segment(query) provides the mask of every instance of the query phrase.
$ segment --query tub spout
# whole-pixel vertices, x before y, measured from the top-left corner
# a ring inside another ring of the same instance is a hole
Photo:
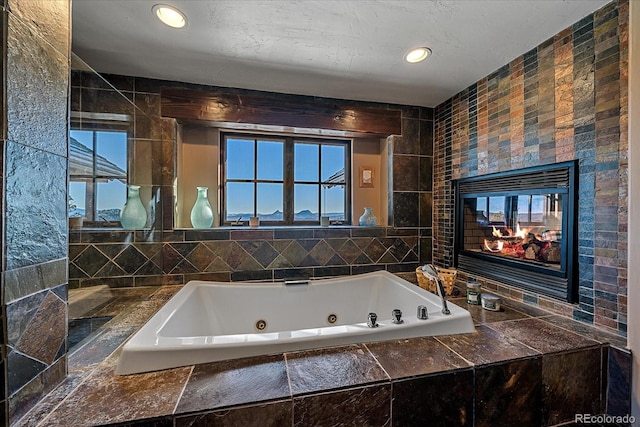
[[[377,314],[372,312],[368,314],[368,318],[367,325],[369,328],[374,328],[378,327],[377,318]]]
[[[422,266],[422,272],[431,279],[435,281],[437,285],[436,287],[442,302],[442,313],[446,315],[450,315],[450,310],[448,309],[445,290],[434,266],[430,264],[425,264],[427,265]]]

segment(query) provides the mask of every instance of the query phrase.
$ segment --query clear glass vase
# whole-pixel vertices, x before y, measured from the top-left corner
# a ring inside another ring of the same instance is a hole
[[[193,228],[200,229],[212,227],[214,217],[212,209],[207,197],[208,187],[197,187],[197,199],[191,211],[190,217]]]
[[[371,207],[366,207],[365,206],[363,215],[359,218],[359,226],[373,227],[377,225],[377,219],[374,215]]]
[[[121,223],[123,228],[132,230],[145,228],[144,227],[147,221],[147,212],[141,201],[139,192],[140,186],[136,185],[127,185],[128,189],[127,200],[120,214]]]

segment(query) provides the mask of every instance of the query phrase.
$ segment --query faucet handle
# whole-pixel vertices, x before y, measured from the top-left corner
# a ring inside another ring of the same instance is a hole
[[[401,319],[402,315],[402,313],[400,309],[395,309],[393,310],[392,311],[392,323],[397,324],[401,324],[405,321]]]
[[[428,319],[428,312],[426,306],[422,305],[419,305],[417,308],[417,318],[421,320],[425,320]]]
[[[369,328],[375,328],[379,326],[377,322],[377,314],[374,312],[372,312],[368,314],[368,318],[367,325]]]

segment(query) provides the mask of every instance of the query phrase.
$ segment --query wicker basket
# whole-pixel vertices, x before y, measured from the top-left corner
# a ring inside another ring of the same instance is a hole
[[[435,267],[447,295],[452,295],[457,274],[457,270],[438,267]],[[420,287],[424,289],[437,294],[437,283],[423,274],[421,267],[417,267],[416,272],[417,280]]]

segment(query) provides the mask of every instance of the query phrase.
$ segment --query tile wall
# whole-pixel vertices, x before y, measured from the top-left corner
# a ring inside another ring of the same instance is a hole
[[[569,305],[494,283],[489,284],[494,290],[531,303],[543,305],[579,320],[610,329],[624,336],[627,330],[627,190],[628,109],[627,104],[628,70],[628,0],[612,2],[502,67],[440,105],[435,110],[434,133],[434,261],[446,267],[453,263],[454,199],[452,180],[479,175],[571,160],[579,160],[578,244],[579,304]]]
[[[0,425],[6,425],[16,420],[66,376],[67,273],[68,249],[66,197],[69,74],[70,66],[70,2],[66,0],[39,2],[24,0],[8,0],[0,8],[3,35],[1,60],[3,64],[3,110],[1,115],[3,168],[1,183],[4,195],[2,206],[2,314],[2,379],[0,389]]]
[[[74,72],[72,76],[71,106],[74,129],[90,129],[106,125],[96,121],[96,113],[117,113],[128,117],[126,128],[129,133],[133,156],[130,162],[130,174],[132,182],[141,186],[142,201],[151,206],[147,230],[134,232],[117,229],[88,228],[70,231],[69,252],[69,286],[74,288],[105,284],[114,287],[187,283],[190,279],[228,280],[271,280],[289,277],[320,277],[349,274],[384,269],[395,272],[411,272],[422,262],[431,261],[431,214],[433,110],[424,108],[334,100],[338,104],[371,106],[402,111],[402,135],[390,135],[389,182],[390,200],[389,215],[392,226],[364,229],[356,227],[304,228],[217,229],[203,231],[174,229],[173,222],[174,179],[176,175],[177,124],[173,119],[161,118],[160,88],[186,88],[210,92],[237,93],[252,93],[247,91],[111,75],[105,76],[113,88],[91,73]],[[301,101],[308,102],[309,97],[299,97]],[[292,95],[283,95],[291,103]],[[115,86],[124,96],[117,94]]]

